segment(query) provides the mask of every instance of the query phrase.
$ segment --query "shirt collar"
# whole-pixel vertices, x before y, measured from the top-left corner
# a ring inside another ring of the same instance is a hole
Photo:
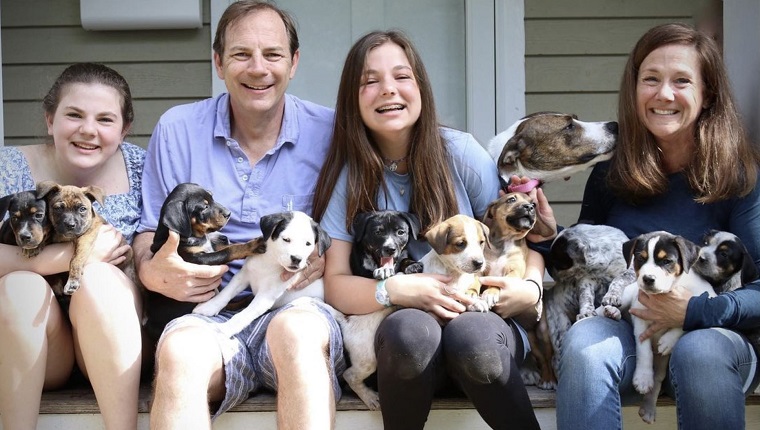
[[[286,143],[296,144],[300,134],[300,130],[298,124],[298,109],[294,97],[285,93],[285,106],[282,124],[276,145],[273,149],[276,150]],[[229,93],[224,93],[216,97],[216,119],[214,129],[214,136],[226,140],[231,139],[230,112]]]

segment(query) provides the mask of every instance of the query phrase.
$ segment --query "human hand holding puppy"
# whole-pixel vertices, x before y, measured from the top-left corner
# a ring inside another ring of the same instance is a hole
[[[227,265],[197,265],[184,261],[177,251],[179,243],[179,236],[175,231],[170,231],[167,240],[152,257],[148,251],[153,240],[152,234],[143,233],[135,238],[136,264],[140,280],[147,289],[179,301],[199,303],[206,301],[215,295],[215,289],[220,286],[222,277],[229,269]]]
[[[299,290],[304,288],[316,280],[323,277],[325,266],[325,256],[318,253],[316,248],[309,257],[307,267],[303,270],[295,273],[285,270],[282,271],[281,278],[282,281],[286,281],[293,278],[289,290]]]
[[[415,308],[429,312],[440,322],[446,322],[465,312],[468,306],[474,303],[474,299],[466,295],[464,291],[458,292],[445,288],[452,278],[443,275],[433,274],[399,274],[390,278],[386,282],[386,288],[392,303],[396,305]]]
[[[109,224],[107,224],[100,227],[91,252],[85,264],[97,262],[105,262],[114,265],[118,265],[126,260],[126,253],[130,250],[130,245],[126,244],[122,245],[123,236],[116,228]]]
[[[643,291],[638,291],[638,300],[646,308],[631,308],[630,313],[637,317],[651,322],[648,328],[639,337],[639,341],[643,341],[649,338],[656,333],[662,330],[672,328],[682,328],[684,323],[689,300],[693,297],[693,293],[681,286],[676,286],[668,292],[663,294],[649,294]]]

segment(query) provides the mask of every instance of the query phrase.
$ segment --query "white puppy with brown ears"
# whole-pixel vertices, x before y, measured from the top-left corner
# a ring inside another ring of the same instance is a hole
[[[489,230],[487,226],[481,222],[465,215],[456,215],[438,224],[430,229],[425,236],[432,249],[420,261],[423,266],[423,273],[443,274],[452,277],[452,281],[444,289],[446,293],[451,294],[458,292],[463,292],[477,301],[468,307],[469,311],[489,312],[490,307],[486,301],[481,298],[480,290],[481,286],[478,275],[486,269],[484,250],[488,240]]]
[[[331,243],[331,239],[318,224],[303,212],[293,211],[262,216],[260,223],[263,237],[266,241],[266,251],[262,254],[255,254],[248,257],[241,269],[221,292],[208,301],[195,307],[193,313],[209,316],[215,315],[224,308],[231,299],[250,285],[254,298],[250,304],[226,322],[219,325],[222,332],[231,336],[241,331],[269,309],[275,309],[302,296],[324,298],[324,289],[322,279],[318,279],[302,289],[290,290],[289,287],[298,279],[297,275],[286,281],[281,280],[282,269],[292,272],[300,272],[307,267],[309,257],[316,247],[321,257]]]

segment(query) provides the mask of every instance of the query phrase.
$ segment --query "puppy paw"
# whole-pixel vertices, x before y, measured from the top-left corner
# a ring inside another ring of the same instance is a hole
[[[603,308],[601,316],[602,316],[616,320],[621,320],[622,316],[620,309],[614,306],[610,305],[606,305],[601,308]]]
[[[79,289],[80,285],[80,284],[79,280],[73,279],[69,279],[65,285],[63,289],[63,293],[66,295],[71,295]]]
[[[199,304],[193,309],[192,313],[197,314],[208,316],[213,316],[218,314],[221,309],[213,303],[209,301]]]
[[[416,262],[415,262],[406,267],[404,271],[405,274],[409,274],[422,273],[423,271],[423,267],[422,263]]]
[[[596,314],[593,309],[589,311],[587,311],[577,314],[576,318],[576,322],[589,317],[595,316]]]
[[[619,307],[621,304],[621,295],[617,294],[611,294],[607,293],[602,299],[601,304],[606,307],[607,306],[612,306]]]
[[[639,409],[638,413],[642,420],[648,424],[652,424],[655,422],[656,412],[655,408],[642,405]]]
[[[489,288],[484,291],[480,296],[481,300],[485,302],[489,310],[498,302],[499,298],[499,288]]]
[[[648,369],[642,370],[637,367],[634,373],[633,380],[633,384],[637,391],[642,394],[646,394],[650,392],[654,385],[654,378],[653,369]]]
[[[490,309],[489,305],[483,300],[479,298],[476,298],[475,302],[467,307],[467,311],[474,312],[488,312]]]
[[[657,343],[657,349],[659,354],[664,355],[669,355],[680,337],[681,337],[681,332],[668,331],[661,336]]]
[[[395,274],[394,268],[392,267],[382,267],[375,269],[373,273],[373,277],[378,280],[381,280],[389,278]]]

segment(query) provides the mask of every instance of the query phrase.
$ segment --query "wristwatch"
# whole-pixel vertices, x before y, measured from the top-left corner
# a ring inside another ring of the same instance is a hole
[[[385,286],[386,280],[384,279],[377,283],[376,287],[375,298],[377,302],[386,307],[390,307],[392,305],[387,291]]]

